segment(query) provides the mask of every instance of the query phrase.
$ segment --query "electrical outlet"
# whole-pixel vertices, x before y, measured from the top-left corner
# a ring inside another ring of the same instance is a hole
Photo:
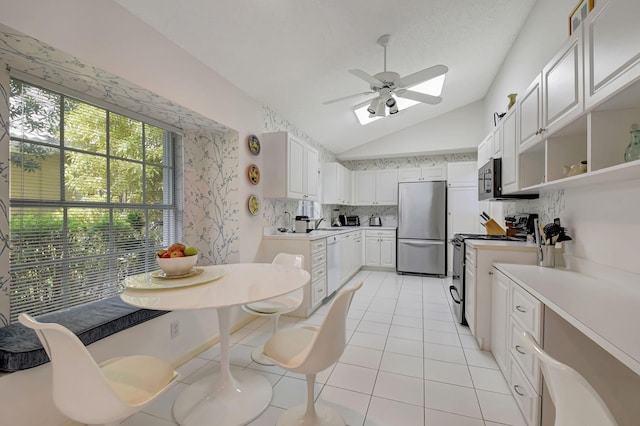
[[[179,336],[179,322],[177,321],[173,321],[170,325],[170,338],[173,339]]]

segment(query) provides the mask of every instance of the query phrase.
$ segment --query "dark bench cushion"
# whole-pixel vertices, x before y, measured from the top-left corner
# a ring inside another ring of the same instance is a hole
[[[167,311],[161,311],[142,309],[124,303],[118,295],[106,299],[81,305],[68,309],[47,314],[37,317],[38,321],[59,323],[76,334],[85,346],[110,335],[167,313]],[[46,363],[49,359],[35,332],[19,323],[15,323],[0,329],[0,371],[11,372],[31,368]]]

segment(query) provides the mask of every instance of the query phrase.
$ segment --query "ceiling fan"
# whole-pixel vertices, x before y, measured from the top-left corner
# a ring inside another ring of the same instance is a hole
[[[442,101],[441,97],[427,94],[407,89],[418,84],[445,74],[449,69],[444,65],[436,65],[411,74],[404,77],[395,72],[387,71],[386,60],[386,51],[390,38],[390,34],[385,34],[377,39],[377,44],[384,48],[384,71],[372,76],[363,70],[357,69],[348,70],[352,74],[370,84],[371,91],[358,93],[324,102],[324,104],[329,104],[365,95],[377,94],[367,109],[371,117],[378,116],[385,117],[385,107],[389,107],[389,113],[394,114],[398,112],[398,106],[394,96],[432,105],[438,104]]]

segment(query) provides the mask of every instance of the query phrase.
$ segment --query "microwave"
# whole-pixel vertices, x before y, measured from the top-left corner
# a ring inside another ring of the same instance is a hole
[[[538,198],[538,194],[516,194],[502,195],[502,167],[501,158],[492,158],[485,164],[478,169],[478,201],[491,200],[524,199],[531,199]]]
[[[488,162],[479,168],[478,173],[478,201],[495,199],[497,197],[501,196],[502,185],[501,162],[501,158],[491,158]]]

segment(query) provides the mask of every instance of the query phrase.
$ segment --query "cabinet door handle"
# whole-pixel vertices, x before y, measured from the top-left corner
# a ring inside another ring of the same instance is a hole
[[[517,384],[513,386],[514,391],[519,395],[521,396],[525,396],[524,393],[522,393],[517,389],[522,388]]]
[[[519,353],[523,355],[527,354],[520,349],[522,347],[519,345],[515,345],[515,350]]]
[[[489,275],[493,275],[493,271],[489,271],[488,273]]]
[[[518,305],[514,308],[517,308],[515,309],[522,313],[526,313],[526,310],[519,305]]]

